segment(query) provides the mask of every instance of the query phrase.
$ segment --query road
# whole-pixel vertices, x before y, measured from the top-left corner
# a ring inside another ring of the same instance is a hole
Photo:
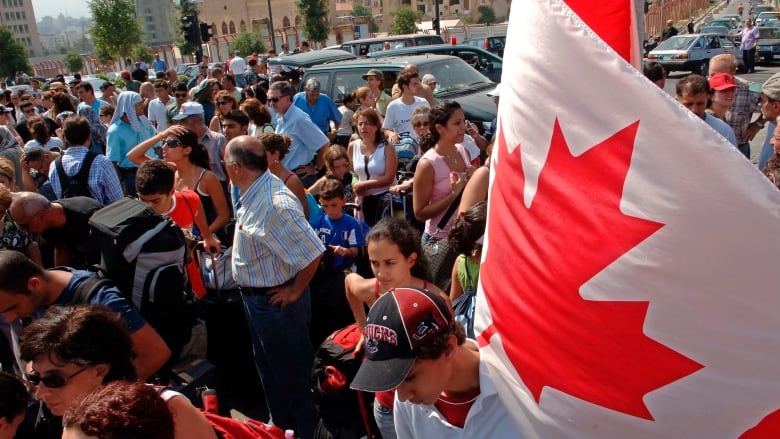
[[[776,64],[761,64],[756,66],[755,73],[745,74],[736,75],[751,82],[762,83],[774,74],[780,72],[780,63]],[[751,143],[751,159],[754,163],[757,162],[757,158],[764,141],[767,135],[767,131],[765,127],[759,132]],[[689,74],[689,72],[672,72],[668,77],[665,84],[664,90],[674,97],[675,94],[675,88],[678,81]],[[737,7],[738,1],[733,1],[716,15],[731,13],[737,13]],[[747,10],[743,16],[747,17]]]

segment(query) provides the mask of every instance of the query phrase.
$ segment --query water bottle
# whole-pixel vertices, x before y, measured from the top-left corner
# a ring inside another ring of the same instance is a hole
[[[204,283],[207,287],[214,284],[214,273],[212,267],[208,264],[203,264],[203,277]]]

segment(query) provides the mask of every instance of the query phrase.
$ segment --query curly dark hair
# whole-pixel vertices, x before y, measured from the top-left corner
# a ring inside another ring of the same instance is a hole
[[[289,151],[291,146],[291,140],[289,137],[273,133],[262,133],[257,136],[266,152],[279,152],[279,161],[283,160],[286,155]]]
[[[26,411],[29,395],[26,387],[18,378],[5,372],[0,372],[0,392],[3,396],[0,400],[0,418],[6,419],[10,423],[19,416],[23,416]]]
[[[440,135],[436,129],[436,125],[446,126],[453,114],[457,110],[462,110],[461,104],[455,101],[444,100],[439,102],[437,105],[430,110],[430,134],[421,136],[417,141],[422,151],[426,151],[437,144],[440,139]]]
[[[200,143],[197,134],[188,128],[185,133],[177,137],[183,146],[192,148],[188,156],[188,160],[195,165],[210,170],[210,167],[208,151],[204,145]]]
[[[173,439],[175,427],[173,416],[166,402],[154,387],[138,382],[117,381],[108,384],[89,395],[66,412],[63,419],[64,428],[78,428],[87,436],[103,439]]]
[[[476,241],[484,235],[486,224],[486,201],[481,201],[472,206],[464,212],[459,213],[451,225],[448,237],[449,242],[457,254],[463,254],[470,255],[477,247]]]

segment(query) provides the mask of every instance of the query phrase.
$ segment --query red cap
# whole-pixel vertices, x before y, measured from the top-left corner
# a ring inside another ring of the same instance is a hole
[[[726,73],[719,73],[712,76],[709,81],[710,88],[719,91],[726,90],[738,87],[735,83],[734,76],[730,74]]]

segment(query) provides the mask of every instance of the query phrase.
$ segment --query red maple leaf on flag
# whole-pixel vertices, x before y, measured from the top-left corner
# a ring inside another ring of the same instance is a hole
[[[645,419],[653,419],[642,399],[643,395],[700,369],[701,365],[645,335],[643,329],[649,302],[584,300],[579,293],[581,286],[663,226],[659,223],[625,215],[620,210],[623,187],[629,167],[639,120],[577,157],[572,156],[556,119],[547,161],[540,173],[537,190],[530,207],[526,207],[523,197],[525,178],[521,165],[520,146],[509,154],[503,132],[499,132],[495,179],[491,188],[488,249],[480,276],[494,324],[482,333],[487,338],[496,331],[502,334],[502,344],[515,369],[538,403],[544,387],[551,387],[582,400]]]

